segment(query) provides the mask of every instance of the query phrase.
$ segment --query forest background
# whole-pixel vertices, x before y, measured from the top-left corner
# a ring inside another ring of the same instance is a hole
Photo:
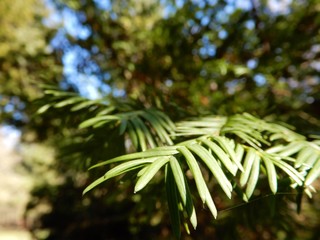
[[[86,171],[93,164],[125,153],[128,149],[128,140],[109,127],[101,128],[79,129],[77,125],[94,116],[94,111],[72,111],[72,102],[60,100],[66,96],[79,96],[93,100],[114,101],[122,112],[152,107],[163,110],[174,122],[185,118],[210,115],[229,116],[245,112],[269,121],[280,121],[295,127],[295,131],[304,135],[320,135],[320,95],[320,0],[249,1],[227,0],[188,1],[154,0],[127,1],[61,0],[44,1],[32,0],[1,0],[0,6],[0,119],[2,124],[18,130],[21,135],[21,142],[17,149],[23,158],[19,170],[32,177],[32,188],[25,216],[25,224],[37,239],[169,239],[173,236],[166,207],[161,198],[163,193],[158,182],[138,194],[134,194],[130,181],[111,180],[83,197],[81,192],[103,172]],[[305,196],[300,215],[295,212],[296,193],[285,189],[282,194],[273,195],[262,186],[260,190],[268,193],[264,195],[256,194],[255,201],[245,204],[238,198],[226,201],[219,193],[214,198],[220,215],[216,221],[206,209],[198,214],[198,228],[189,235],[183,230],[183,239],[318,239],[316,231],[319,227],[319,194],[309,201]]]

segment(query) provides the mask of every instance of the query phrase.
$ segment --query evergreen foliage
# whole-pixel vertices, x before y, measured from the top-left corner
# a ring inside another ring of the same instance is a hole
[[[153,178],[162,179],[163,186],[166,190],[167,202],[174,233],[180,239],[180,220],[190,234],[188,224],[197,229],[197,216],[194,201],[198,195],[203,205],[209,209],[214,218],[219,214],[212,197],[213,189],[208,187],[207,180],[213,181],[219,185],[229,200],[235,193],[247,203],[257,190],[257,182],[266,180],[272,193],[277,195],[278,187],[278,181],[284,181],[299,193],[303,190],[311,197],[315,190],[312,184],[320,175],[320,144],[319,137],[307,138],[293,131],[291,126],[267,121],[255,117],[247,113],[230,116],[207,116],[184,120],[175,123],[162,110],[153,108],[138,108],[127,103],[114,100],[89,100],[72,93],[61,92],[56,90],[47,90],[46,94],[55,96],[51,103],[39,109],[39,114],[48,111],[50,107],[57,108],[69,107],[71,111],[85,110],[84,113],[95,111],[92,117],[79,123],[79,128],[97,129],[101,131],[114,129],[119,135],[123,135],[127,152],[133,152],[106,160],[93,165],[90,169],[99,168],[107,169],[104,175],[97,179],[84,189],[84,194],[113,177],[119,179],[132,171],[136,177],[131,176],[131,181],[135,181],[133,192],[137,193],[150,184]],[[189,181],[195,181],[195,189],[190,186]],[[297,199],[297,205],[301,205],[301,199]]]
[[[40,3],[34,0],[2,0],[0,6],[0,123],[12,124],[21,130],[25,169],[36,179],[26,214],[27,223],[37,239],[169,239],[174,235],[183,239],[316,239],[319,226],[319,194],[313,194],[315,189],[319,189],[320,150],[319,129],[320,125],[319,34],[319,0],[301,1],[269,1],[205,0],[201,1],[145,0],[98,1],[84,0],[51,0]],[[293,205],[302,212],[301,216],[296,216]],[[310,221],[302,221],[307,216]]]

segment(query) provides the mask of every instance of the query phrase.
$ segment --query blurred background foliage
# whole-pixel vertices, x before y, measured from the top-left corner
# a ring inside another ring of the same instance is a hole
[[[134,100],[136,109],[155,105],[175,120],[179,120],[183,117],[210,113],[225,115],[246,112],[271,120],[280,120],[295,126],[298,132],[305,134],[319,134],[320,98],[320,0],[281,1],[267,0],[260,1],[220,0],[183,1],[163,0],[121,0],[117,1],[71,0],[38,1],[34,0],[1,0],[0,6],[0,118],[2,123],[16,126],[22,133],[22,143],[20,150],[24,157],[23,166],[34,178],[34,186],[26,214],[26,223],[37,239],[171,239],[171,232],[167,212],[159,199],[164,190],[156,187],[147,188],[141,193],[132,195],[133,189],[128,181],[112,180],[85,197],[81,196],[82,190],[102,172],[87,173],[87,168],[92,164],[125,153],[125,139],[112,129],[99,130],[77,129],[78,124],[96,114],[95,110],[74,112],[67,108],[53,108],[42,115],[35,114],[37,109],[52,100],[43,95],[42,86],[49,84],[60,89],[78,93],[89,98],[111,97],[120,100]],[[230,201],[220,198],[214,199],[223,216],[214,221],[206,209],[199,213],[199,227],[191,236],[183,235],[183,239],[317,239],[316,231],[319,227],[319,194],[310,202],[304,199],[301,215],[296,215],[294,207],[295,195],[284,194],[256,199],[253,203],[244,205],[237,199]],[[144,205],[136,204],[143,200]]]
[[[0,48],[0,90],[1,94],[0,99],[0,110],[2,122],[20,127],[25,126],[32,114],[36,109],[32,103],[36,99],[42,95],[39,84],[48,83],[57,84],[61,78],[61,60],[55,57],[52,47],[48,43],[55,33],[53,29],[47,28],[43,23],[42,19],[49,14],[43,2],[34,0],[20,1],[9,1],[5,0],[0,2],[0,37],[1,41]]]

